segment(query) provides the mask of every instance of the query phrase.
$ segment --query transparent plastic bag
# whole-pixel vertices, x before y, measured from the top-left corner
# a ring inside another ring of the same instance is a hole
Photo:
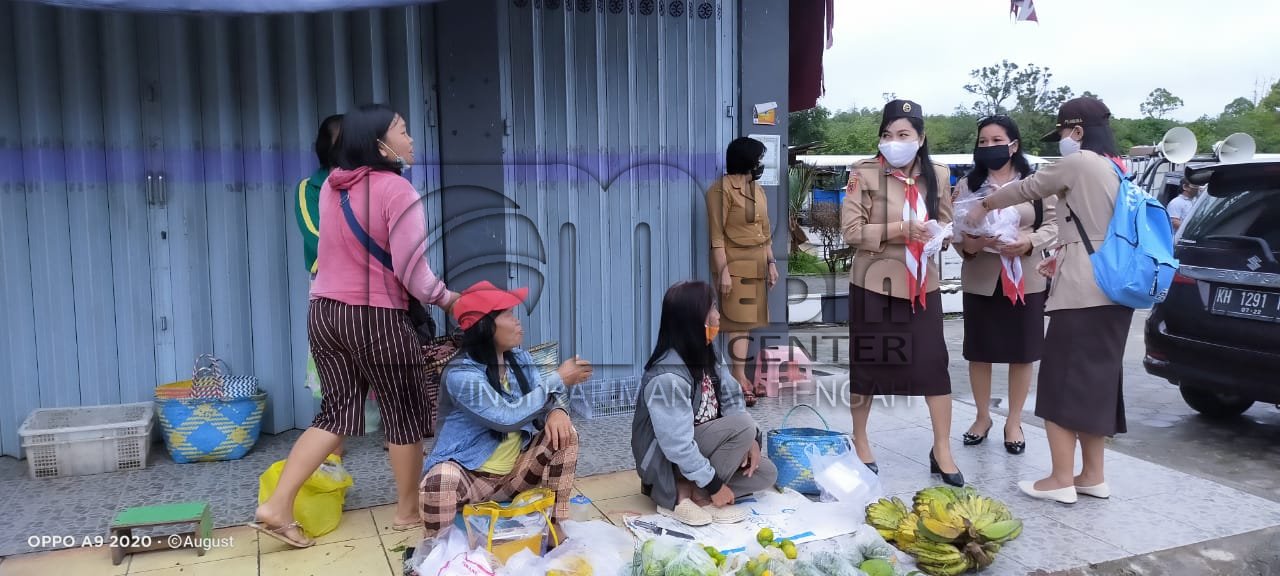
[[[944,226],[939,224],[937,220],[929,220],[926,224],[927,231],[930,235],[930,240],[924,245],[924,255],[925,259],[930,259],[935,258],[942,249],[943,243],[949,240],[953,233],[953,223],[948,223]]]
[[[664,576],[668,565],[681,551],[682,541],[671,536],[658,536],[647,540],[641,545],[635,555],[633,576]]]
[[[664,575],[669,576],[720,576],[720,571],[715,562],[702,546],[694,542],[685,542],[679,552],[665,568]],[[776,576],[784,576],[776,572]]]
[[[815,481],[822,490],[825,501],[838,501],[842,506],[860,510],[883,495],[883,489],[878,476],[869,469],[858,458],[854,449],[840,454],[825,455],[813,450],[807,453],[814,475]]]
[[[634,550],[634,540],[629,532],[606,522],[597,520],[588,522],[565,521],[562,525],[565,535],[565,541],[546,555],[542,569],[556,576],[618,576],[631,561]],[[542,573],[531,570],[510,572],[513,576],[527,574]]]
[[[1015,208],[1007,208],[988,211],[982,219],[974,221],[972,214],[986,195],[980,196],[969,192],[961,194],[953,204],[953,237],[958,242],[964,234],[972,236],[997,238],[1006,243],[1017,240],[1020,224],[1020,217]]]
[[[495,556],[482,549],[471,550],[466,535],[451,525],[441,530],[434,539],[425,540],[418,546],[409,562],[410,566],[418,576],[497,576],[500,564]]]

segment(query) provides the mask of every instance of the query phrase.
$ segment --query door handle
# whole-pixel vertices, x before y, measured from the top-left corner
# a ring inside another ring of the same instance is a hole
[[[153,182],[154,178],[152,174],[148,173],[146,176],[145,193],[145,197],[147,205],[154,205],[154,199]]]
[[[164,173],[157,173],[157,181],[158,185],[157,188],[158,194],[157,203],[162,206],[167,205],[167,187],[165,183]]]

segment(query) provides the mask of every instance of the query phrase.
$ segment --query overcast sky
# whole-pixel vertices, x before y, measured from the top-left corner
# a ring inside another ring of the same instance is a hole
[[[1039,23],[1011,21],[1008,0],[835,0],[834,44],[824,57],[826,95],[818,103],[830,109],[883,106],[882,93],[889,92],[917,101],[927,114],[947,113],[976,99],[962,88],[970,82],[969,71],[1007,59],[1018,64],[1034,64],[1051,69],[1053,86],[1068,85],[1078,95],[1087,90],[1100,96],[1118,117],[1140,118],[1139,106],[1154,88],[1165,87],[1186,103],[1170,117],[1186,122],[1207,114],[1215,117],[1235,97],[1253,98],[1255,89],[1265,93],[1270,81],[1280,78],[1280,0],[1035,0]]]

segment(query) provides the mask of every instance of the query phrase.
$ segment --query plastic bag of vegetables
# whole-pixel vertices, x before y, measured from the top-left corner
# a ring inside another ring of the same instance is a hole
[[[682,550],[684,541],[668,536],[658,536],[647,540],[640,546],[633,563],[632,576],[665,576],[667,566]]]
[[[795,576],[867,576],[856,565],[851,563],[848,558],[833,551],[824,550],[812,554],[796,562],[794,570]]]
[[[793,570],[794,562],[786,558],[785,554],[778,548],[771,547],[750,557],[743,569],[738,572],[738,576],[763,576],[767,571],[773,576],[794,576]]]
[[[666,565],[665,576],[719,576],[720,572],[715,560],[711,557],[703,547],[694,543],[685,543],[679,553]]]

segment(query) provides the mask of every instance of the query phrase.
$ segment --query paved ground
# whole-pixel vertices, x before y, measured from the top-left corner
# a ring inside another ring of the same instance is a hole
[[[1129,432],[1116,437],[1108,446],[1114,450],[1235,488],[1280,503],[1280,411],[1273,406],[1257,404],[1240,418],[1216,421],[1201,417],[1183,402],[1177,388],[1158,378],[1148,375],[1141,365],[1144,351],[1142,328],[1147,314],[1139,312],[1135,316],[1126,350],[1125,393]],[[819,343],[817,360],[824,370],[847,371],[847,326],[792,326],[791,334],[807,346],[814,341]],[[956,318],[945,320],[945,331],[950,353],[954,395],[958,400],[972,403],[966,364],[961,355],[962,321]],[[1002,367],[996,367],[993,379],[993,397],[1000,403],[994,410],[1006,415],[1007,377]],[[1033,414],[1035,403],[1035,385],[1024,412],[1024,421],[1040,426],[1044,425]],[[845,337],[833,351],[833,336]],[[991,439],[999,440],[1000,430],[996,428]],[[1030,445],[1028,451],[1047,448]]]

